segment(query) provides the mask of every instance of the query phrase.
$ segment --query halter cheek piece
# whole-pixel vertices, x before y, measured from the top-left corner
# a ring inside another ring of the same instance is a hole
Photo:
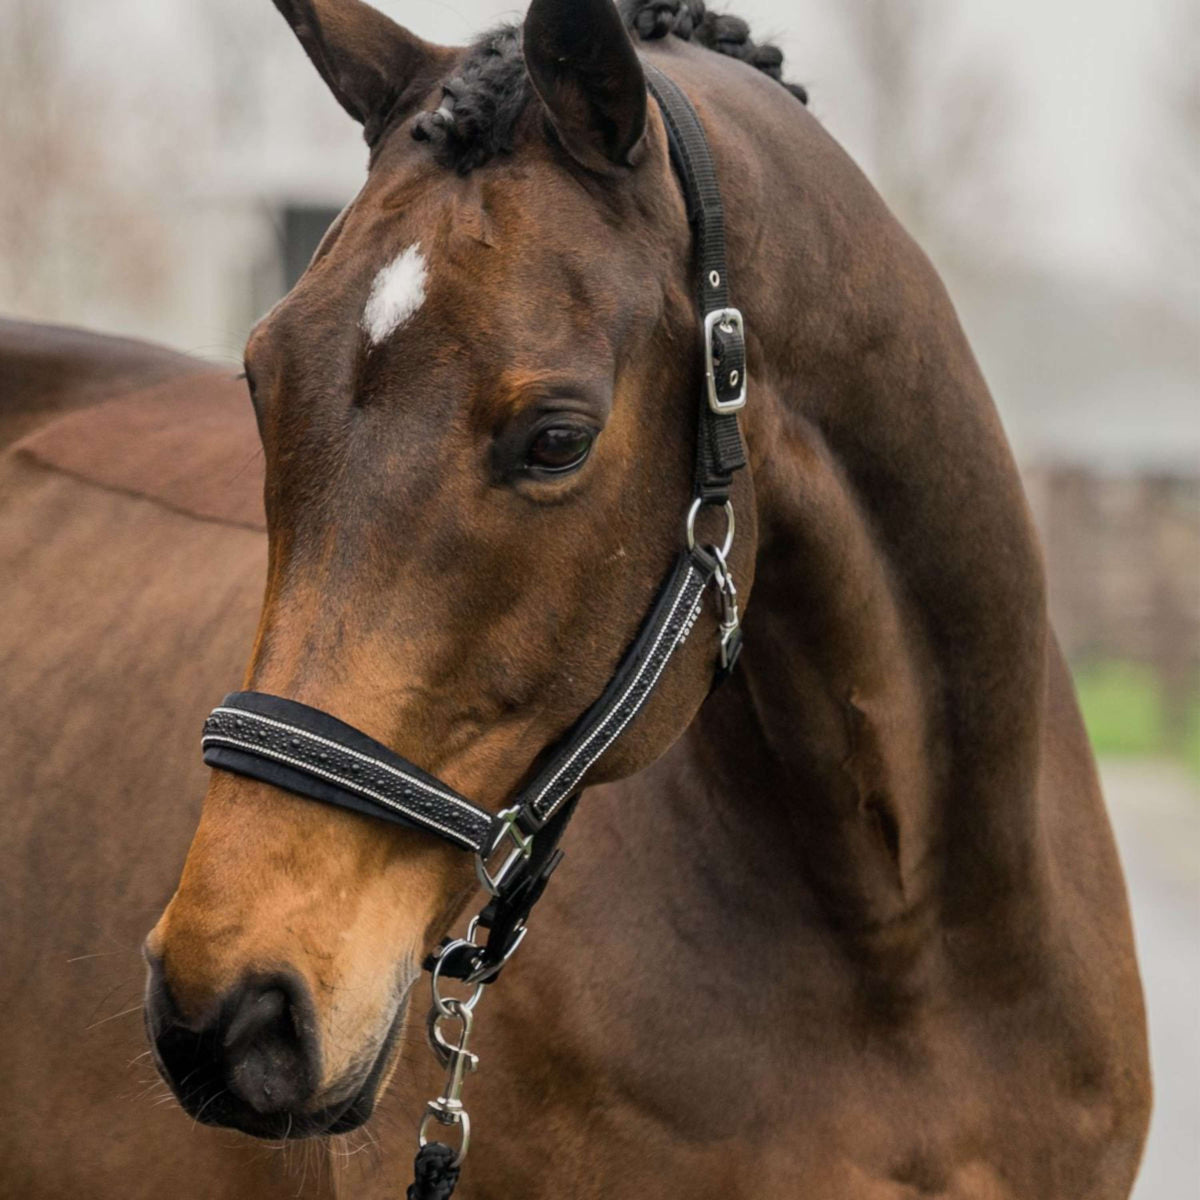
[[[729,305],[723,211],[711,154],[695,109],[674,83],[650,64],[643,64],[649,89],[661,108],[669,138],[672,162],[681,182],[697,247],[704,372],[697,437],[694,498],[686,519],[686,545],[662,585],[645,622],[603,693],[549,754],[546,763],[499,814],[491,813],[367,735],[319,709],[257,691],[232,693],[206,720],[202,743],[207,765],[270,783],[293,793],[431,833],[474,854],[479,881],[491,896],[462,939],[445,939],[424,965],[432,974],[434,1005],[429,1018],[429,1042],[449,1073],[443,1095],[428,1104],[422,1123],[413,1200],[453,1182],[468,1146],[470,1123],[460,1098],[463,1076],[478,1060],[466,1049],[476,1003],[524,938],[527,919],[563,854],[557,847],[577,802],[588,771],[646,705],[674,653],[691,635],[707,588],[715,585],[721,609],[717,683],[732,672],[742,645],[736,590],[726,561],[736,532],[730,495],[734,473],[747,463],[737,415],[746,402],[746,354],[742,315]],[[694,528],[704,507],[722,507],[727,524],[723,545],[700,546]],[[459,1128],[458,1152],[425,1139],[430,1122]],[[462,980],[473,989],[466,999],[442,995],[442,979]],[[458,1022],[458,1036],[449,1042],[441,1029],[444,1021]],[[480,928],[489,934],[481,945],[474,940]]]

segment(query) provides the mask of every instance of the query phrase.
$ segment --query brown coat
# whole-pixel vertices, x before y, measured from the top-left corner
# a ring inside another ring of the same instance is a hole
[[[654,111],[630,161],[605,176],[570,78],[548,102],[557,140],[531,127],[517,154],[465,178],[435,167],[403,130],[380,135],[368,184],[297,289],[250,340],[271,551],[252,494],[262,466],[239,385],[190,365],[166,383],[123,380],[121,397],[26,434],[1,460],[0,557],[6,582],[3,879],[5,1056],[0,1181],[21,1197],[397,1196],[407,1180],[416,1118],[440,1077],[421,1041],[425,995],[415,965],[471,898],[471,864],[428,839],[227,776],[214,776],[178,891],[170,899],[205,784],[195,744],[202,713],[248,669],[252,684],[332,710],[485,803],[498,805],[538,752],[597,694],[672,554],[686,506],[695,374],[687,228]],[[991,1200],[1116,1200],[1130,1191],[1150,1107],[1144,1020],[1123,884],[1070,680],[1047,623],[1040,557],[1019,482],[987,391],[936,276],[843,153],[786,92],[740,64],[676,42],[644,48],[701,106],[726,188],[734,290],[750,331],[749,476],[739,484],[736,573],[746,599],[746,652],[735,680],[707,699],[712,617],[586,796],[525,947],[478,1011],[479,1072],[467,1086],[476,1132],[461,1197],[803,1196],[808,1200],[895,1200],[926,1195]],[[306,1081],[287,1119],[374,1101],[354,1093],[379,1059],[391,1081],[364,1133],[279,1154],[137,1095],[150,1074],[137,1024],[137,941],[169,898],[149,955],[182,1029],[216,1030],[264,972],[287,983]],[[566,481],[496,473],[533,400],[595,421],[601,431],[588,462]],[[357,320],[379,266],[419,238],[431,263],[425,306],[387,347],[364,348]],[[0,406],[36,409],[39,370],[30,368]],[[47,377],[75,338],[41,333]]]

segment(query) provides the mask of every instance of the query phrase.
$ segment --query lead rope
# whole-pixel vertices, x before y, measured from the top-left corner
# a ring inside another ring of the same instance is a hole
[[[429,1142],[419,1150],[414,1163],[414,1181],[406,1191],[407,1200],[450,1200],[456,1187],[460,1173],[460,1157],[449,1147],[439,1142]]]

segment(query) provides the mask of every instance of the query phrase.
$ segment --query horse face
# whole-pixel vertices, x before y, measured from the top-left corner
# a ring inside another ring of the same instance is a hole
[[[679,549],[688,502],[699,382],[688,231],[659,123],[647,122],[642,71],[608,0],[590,5],[537,3],[526,25],[525,52],[538,93],[516,125],[516,148],[466,174],[449,169],[411,131],[437,101],[379,131],[366,187],[336,223],[298,287],[253,331],[245,357],[264,450],[270,554],[265,602],[246,685],[322,707],[494,809],[603,688]],[[418,964],[474,891],[470,858],[435,839],[215,772],[178,891],[149,939],[148,1023],[164,1073],[194,1116],[268,1137],[347,1130],[367,1117],[389,1064]],[[599,767],[598,778],[627,774],[658,756],[690,721],[711,680],[713,642],[697,637],[648,708]],[[602,87],[562,74],[563,37],[578,38],[582,12],[594,46],[611,43]],[[306,33],[369,19],[375,58],[381,30],[371,9],[306,4]],[[358,93],[349,67],[335,73],[341,101],[371,127],[369,91],[379,71],[361,65]],[[361,39],[323,43],[319,63],[354,55]],[[448,60],[388,24],[419,63]]]

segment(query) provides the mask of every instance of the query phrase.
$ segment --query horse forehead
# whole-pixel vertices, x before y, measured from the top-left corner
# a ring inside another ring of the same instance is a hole
[[[429,262],[419,240],[408,245],[379,268],[371,285],[361,319],[361,327],[372,345],[380,345],[418,312],[426,300],[429,275]]]
[[[307,359],[312,328],[333,321],[372,352],[412,337],[441,339],[463,324],[495,333],[504,324],[511,339],[557,324],[570,312],[595,309],[601,296],[628,292],[633,285],[618,264],[620,246],[598,207],[560,170],[535,158],[464,179],[442,168],[380,165],[331,229],[310,270],[253,332],[247,349]]]

